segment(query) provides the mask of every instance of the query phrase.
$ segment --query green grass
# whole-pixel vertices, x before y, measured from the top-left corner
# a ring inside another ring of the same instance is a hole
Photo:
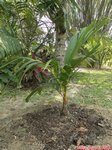
[[[88,71],[86,72],[79,72],[75,74],[70,84],[69,89],[69,94],[68,98],[70,102],[73,102],[77,104],[84,105],[88,106],[89,105],[107,108],[112,108],[112,72],[102,71],[94,71],[88,72]],[[10,100],[15,101],[20,99],[24,101],[26,96],[29,94],[29,91],[25,91],[17,89],[11,89],[7,87],[6,87],[4,91],[0,94],[0,102],[6,101]],[[39,95],[37,94],[33,96],[32,97],[30,102],[35,102],[35,104],[38,101],[46,102],[44,101],[52,102],[56,100],[58,95],[59,94],[52,89],[48,86],[42,93],[42,95]],[[72,94],[72,95],[70,94],[71,92]],[[60,100],[62,99],[60,98],[59,98]]]
[[[112,108],[112,72],[102,71],[93,71],[95,72],[85,73],[76,73],[75,77],[74,75],[74,80],[72,80],[76,85],[80,85],[77,87],[80,89],[78,93],[74,97],[70,98],[73,99],[71,100],[79,104],[88,105],[95,105],[107,108]]]

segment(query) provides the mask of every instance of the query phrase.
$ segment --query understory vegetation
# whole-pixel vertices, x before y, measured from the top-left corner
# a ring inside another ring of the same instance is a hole
[[[111,114],[112,106],[112,0],[0,0],[0,120],[0,150],[23,150],[72,150],[72,147],[81,145],[110,144],[112,140],[112,128],[111,124],[112,120]]]
[[[111,79],[112,72],[110,71],[103,71],[91,70],[87,70],[85,71],[76,73],[72,79],[71,83],[69,85],[69,92],[70,103],[74,103],[86,106],[91,106],[108,108],[112,108],[112,77]],[[16,101],[23,101],[24,105],[26,103],[25,100],[25,96],[26,98],[29,93],[29,89],[14,89],[11,87],[5,87],[5,89],[2,89],[0,96],[0,101],[2,102],[7,101],[11,101],[12,103]],[[61,98],[55,90],[54,90],[48,85],[44,90],[41,95],[36,94],[33,96],[32,97],[30,101],[34,103],[38,103],[39,102],[44,103],[44,102],[49,104],[50,105],[56,100],[57,102],[61,102]],[[55,96],[55,100],[54,98]]]

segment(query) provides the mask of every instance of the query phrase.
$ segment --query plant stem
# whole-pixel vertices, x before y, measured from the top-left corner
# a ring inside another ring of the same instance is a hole
[[[67,106],[68,102],[67,97],[67,87],[65,85],[63,93],[63,102],[62,115],[68,115],[69,112]]]

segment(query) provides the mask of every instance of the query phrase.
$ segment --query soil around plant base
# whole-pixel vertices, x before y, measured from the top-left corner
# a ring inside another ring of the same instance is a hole
[[[47,104],[47,105],[39,104],[32,106],[29,108],[24,110],[23,112],[17,111],[14,115],[3,118],[0,119],[0,150],[69,150],[74,150],[74,146],[79,145],[104,145],[111,144],[112,142],[112,133],[111,122],[112,124],[111,115],[111,111],[108,111],[103,109],[97,112],[93,109],[89,109],[85,107],[81,107],[74,104],[69,105],[69,112],[70,112],[69,116],[60,116],[60,113],[61,107],[60,103],[54,103],[51,105]],[[108,120],[106,119],[105,118],[108,118]]]
[[[26,114],[22,118],[26,123],[27,132],[34,136],[40,141],[44,144],[44,150],[68,150],[71,146],[84,145],[95,145],[98,138],[101,136],[104,138],[106,134],[111,128],[109,121],[102,117],[101,115],[97,114],[95,110],[91,109],[89,109],[75,105],[76,104],[72,104],[69,106],[69,110],[70,114],[67,116],[60,116],[60,106],[56,105],[54,106],[50,106],[40,111]]]

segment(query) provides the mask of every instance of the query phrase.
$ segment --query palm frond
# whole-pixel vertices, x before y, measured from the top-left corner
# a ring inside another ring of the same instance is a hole
[[[10,35],[10,33],[4,29],[0,29],[0,59],[1,59],[7,56],[10,56],[22,51],[23,46],[22,45],[18,39]]]
[[[65,65],[70,65],[71,67],[74,57],[77,57],[78,56],[78,52],[82,46],[86,43],[89,38],[95,34],[93,33],[95,33],[101,29],[106,23],[107,25],[108,19],[100,19],[102,20],[92,22],[90,25],[84,28],[79,32],[76,33],[71,39],[66,52],[64,61]]]

